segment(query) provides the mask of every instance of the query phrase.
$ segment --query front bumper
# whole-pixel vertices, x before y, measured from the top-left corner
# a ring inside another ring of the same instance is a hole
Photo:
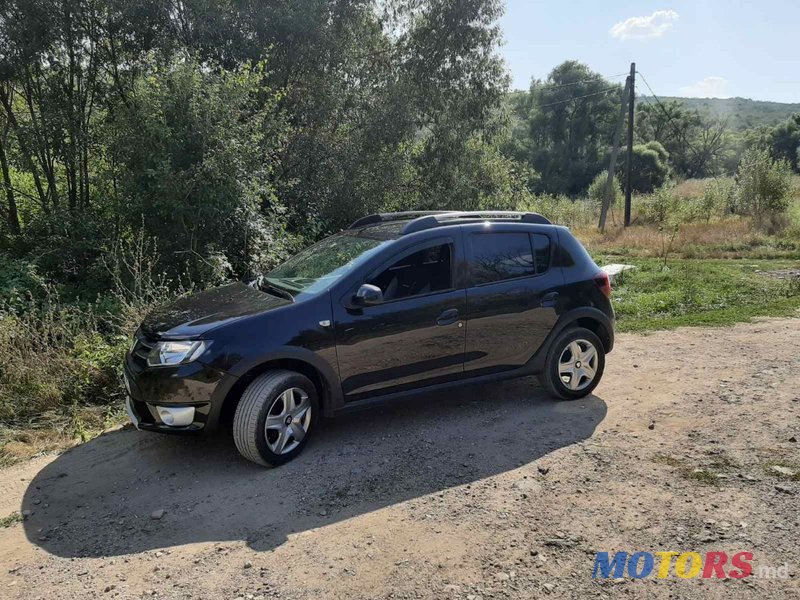
[[[131,420],[138,429],[169,433],[196,433],[215,427],[224,396],[220,398],[219,389],[220,383],[231,376],[198,362],[194,362],[174,367],[149,367],[141,365],[139,361],[129,353],[126,357],[123,372],[124,381],[127,394],[126,409]],[[170,414],[188,414],[187,408],[193,408],[191,422],[187,424],[180,420],[180,425],[171,424]]]

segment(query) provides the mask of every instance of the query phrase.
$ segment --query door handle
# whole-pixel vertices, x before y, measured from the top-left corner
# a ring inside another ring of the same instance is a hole
[[[441,313],[437,319],[436,324],[440,326],[443,326],[451,324],[457,321],[459,317],[458,309],[448,309]]]
[[[558,292],[553,292],[543,295],[540,302],[540,307],[555,307],[559,296]]]

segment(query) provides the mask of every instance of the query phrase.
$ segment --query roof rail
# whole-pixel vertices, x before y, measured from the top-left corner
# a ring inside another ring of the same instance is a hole
[[[384,213],[372,214],[361,218],[352,223],[348,229],[352,229],[386,221],[415,219],[421,217],[439,214],[450,214],[452,211],[404,211],[406,212]]]
[[[404,226],[401,233],[408,234],[439,226],[454,224],[460,221],[516,221],[535,224],[552,224],[549,220],[537,213],[509,211],[462,211],[458,212],[438,212],[434,214],[420,216]]]

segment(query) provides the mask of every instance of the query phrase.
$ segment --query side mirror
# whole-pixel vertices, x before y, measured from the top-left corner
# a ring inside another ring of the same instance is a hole
[[[353,303],[357,306],[368,306],[377,305],[383,303],[383,294],[380,288],[371,284],[362,284],[353,297]]]

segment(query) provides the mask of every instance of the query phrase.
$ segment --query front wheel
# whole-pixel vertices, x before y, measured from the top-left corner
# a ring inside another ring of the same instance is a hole
[[[567,329],[558,336],[551,345],[546,358],[543,372],[539,376],[540,382],[551,394],[560,399],[568,400],[581,398],[591,393],[601,380],[605,364],[605,351],[602,343],[595,333],[585,328],[576,327]]]
[[[266,466],[278,466],[291,460],[301,452],[319,418],[319,404],[315,387],[308,378],[301,374],[286,370],[271,370],[257,377],[245,390],[236,409],[233,426],[233,435],[236,446],[242,456],[256,463]]]

